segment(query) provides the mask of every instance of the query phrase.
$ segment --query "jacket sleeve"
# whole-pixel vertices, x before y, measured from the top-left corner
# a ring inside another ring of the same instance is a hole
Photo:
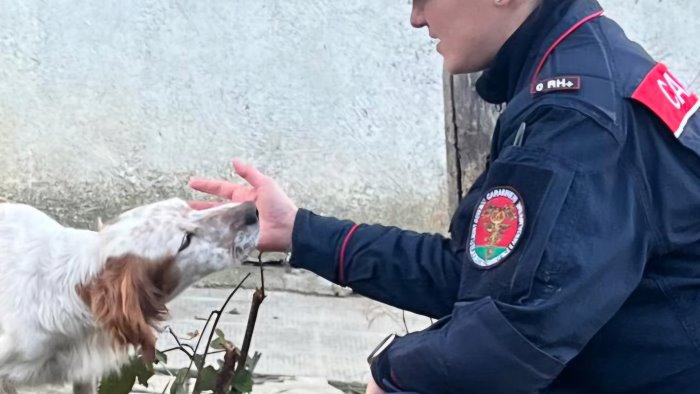
[[[335,283],[352,288],[355,292],[396,307],[432,317],[440,317],[449,313],[456,298],[464,254],[453,251],[451,240],[438,234],[423,234],[380,225],[357,224],[350,221],[321,216],[304,209],[300,209],[295,220],[292,238],[292,255],[290,264],[294,267],[307,269]]]
[[[505,287],[510,292],[484,292],[481,297],[462,298],[454,304],[450,317],[429,329],[398,338],[372,364],[372,373],[376,381],[388,392],[403,390],[425,393],[535,393],[551,384],[567,362],[577,355],[589,340],[618,310],[640,282],[649,255],[659,240],[650,218],[646,191],[632,160],[624,160],[623,146],[618,141],[624,137],[619,130],[609,130],[574,110],[550,108],[531,116],[523,146],[504,145],[497,159],[492,163],[483,189],[507,186],[519,192],[527,213],[524,231],[517,247],[520,251],[490,269],[483,269],[468,281],[474,288]],[[522,174],[537,174],[527,179]]]

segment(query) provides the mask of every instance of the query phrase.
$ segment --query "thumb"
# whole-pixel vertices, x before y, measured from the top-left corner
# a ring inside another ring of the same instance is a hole
[[[234,169],[237,174],[246,180],[249,184],[255,188],[259,187],[266,181],[266,176],[260,172],[254,167],[251,165],[244,164],[243,162],[238,159],[234,159],[232,163]]]

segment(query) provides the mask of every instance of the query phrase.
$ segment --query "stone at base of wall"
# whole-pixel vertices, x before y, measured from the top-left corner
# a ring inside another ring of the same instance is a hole
[[[265,289],[294,292],[305,294],[332,296],[349,296],[353,294],[351,289],[339,286],[309,271],[298,269],[293,269],[283,266],[264,266]],[[244,265],[239,267],[213,274],[201,280],[196,286],[207,288],[218,287],[229,288],[234,287],[249,273],[251,274],[241,287],[250,289],[260,286],[260,267],[253,265]]]

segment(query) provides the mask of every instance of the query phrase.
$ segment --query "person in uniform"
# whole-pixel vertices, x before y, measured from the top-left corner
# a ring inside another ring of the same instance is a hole
[[[296,207],[274,181],[251,166],[235,160],[234,168],[250,185],[195,178],[189,183],[194,189],[236,201],[256,201],[261,223],[260,250],[291,251],[291,263],[378,301],[440,320],[424,330],[402,336],[390,335],[369,357],[372,376],[367,393],[700,393],[700,119],[698,98],[670,71],[627,37],[619,25],[604,15],[596,0],[414,0],[411,21],[415,27],[427,27],[450,73],[484,71],[476,85],[477,93],[488,103],[505,104],[494,131],[488,163],[454,212],[448,236],[423,234],[380,225],[355,223]],[[194,201],[192,206],[205,209],[206,203]]]

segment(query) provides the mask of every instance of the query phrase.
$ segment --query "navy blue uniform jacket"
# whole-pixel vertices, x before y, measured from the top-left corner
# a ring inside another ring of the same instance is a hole
[[[487,167],[463,198],[452,219],[449,238],[438,234],[423,234],[375,224],[360,224],[299,210],[294,227],[291,265],[307,269],[373,299],[440,320],[429,328],[397,338],[371,365],[373,377],[388,392],[425,393],[700,393],[700,118],[697,98],[666,66],[652,59],[640,46],[629,40],[618,25],[604,15],[595,0],[547,0],[508,41],[476,85],[480,95],[490,103],[506,103],[497,123]]]

